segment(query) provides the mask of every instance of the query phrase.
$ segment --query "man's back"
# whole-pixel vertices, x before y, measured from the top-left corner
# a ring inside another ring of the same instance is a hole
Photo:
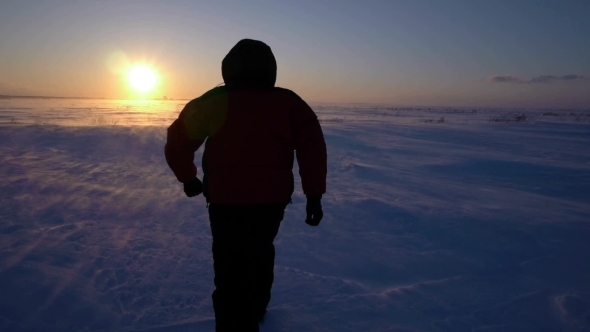
[[[205,178],[204,194],[210,202],[222,204],[254,204],[288,202],[293,191],[293,177],[292,170],[294,159],[293,150],[297,151],[298,162],[302,168],[304,180],[304,190],[306,194],[321,195],[325,190],[325,144],[320,126],[316,116],[306,103],[293,92],[283,88],[242,86],[237,86],[214,88],[197,99],[188,103],[181,113],[178,120],[169,128],[169,135],[182,137],[185,132],[192,144],[201,145],[206,139],[206,146],[202,164]]]

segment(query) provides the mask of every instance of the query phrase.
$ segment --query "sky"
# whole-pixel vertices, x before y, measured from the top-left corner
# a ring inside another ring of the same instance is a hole
[[[308,102],[385,104],[405,106],[427,106],[577,108],[590,109],[590,44],[587,33],[590,29],[590,2],[583,0],[493,0],[483,1],[461,0],[338,0],[257,1],[213,0],[38,1],[0,0],[0,94],[62,96],[133,99],[171,97],[177,99],[192,99],[221,83],[221,61],[233,45],[243,38],[261,39],[272,48],[278,63],[277,85],[295,91]],[[158,79],[153,91],[146,93],[135,92],[127,79],[128,68],[139,63],[154,69]]]

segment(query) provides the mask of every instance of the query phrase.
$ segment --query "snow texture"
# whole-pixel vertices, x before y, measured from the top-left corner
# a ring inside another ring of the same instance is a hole
[[[323,200],[325,216],[319,228],[304,224],[305,201],[297,178],[296,190],[275,243],[277,247],[276,276],[269,312],[260,331],[590,331],[590,112],[581,110],[541,110],[402,108],[365,105],[312,105],[320,118],[328,146],[328,191]],[[0,331],[214,331],[211,297],[213,282],[210,231],[204,197],[187,198],[164,161],[165,130],[185,103],[180,101],[144,102],[98,100],[0,99]],[[195,159],[200,169],[201,149]]]

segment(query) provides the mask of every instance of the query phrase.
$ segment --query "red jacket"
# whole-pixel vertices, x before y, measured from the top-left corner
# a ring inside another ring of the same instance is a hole
[[[320,197],[326,190],[327,156],[324,138],[317,116],[303,100],[292,91],[281,88],[234,84],[213,89],[188,103],[168,129],[165,153],[168,164],[180,182],[188,182],[198,174],[193,161],[195,151],[206,141],[203,155],[204,193],[208,201],[217,204],[250,204],[288,202],[293,191],[293,174],[294,150],[298,162],[303,191],[306,195]]]

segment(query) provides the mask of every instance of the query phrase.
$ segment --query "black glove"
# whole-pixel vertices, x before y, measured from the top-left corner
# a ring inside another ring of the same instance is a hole
[[[306,213],[307,215],[305,222],[311,226],[318,226],[323,217],[323,213],[321,203],[321,198],[315,198],[307,197]]]
[[[189,197],[193,197],[198,195],[202,193],[203,191],[203,185],[201,181],[196,177],[195,178],[185,183],[184,184],[184,191],[188,198]]]

